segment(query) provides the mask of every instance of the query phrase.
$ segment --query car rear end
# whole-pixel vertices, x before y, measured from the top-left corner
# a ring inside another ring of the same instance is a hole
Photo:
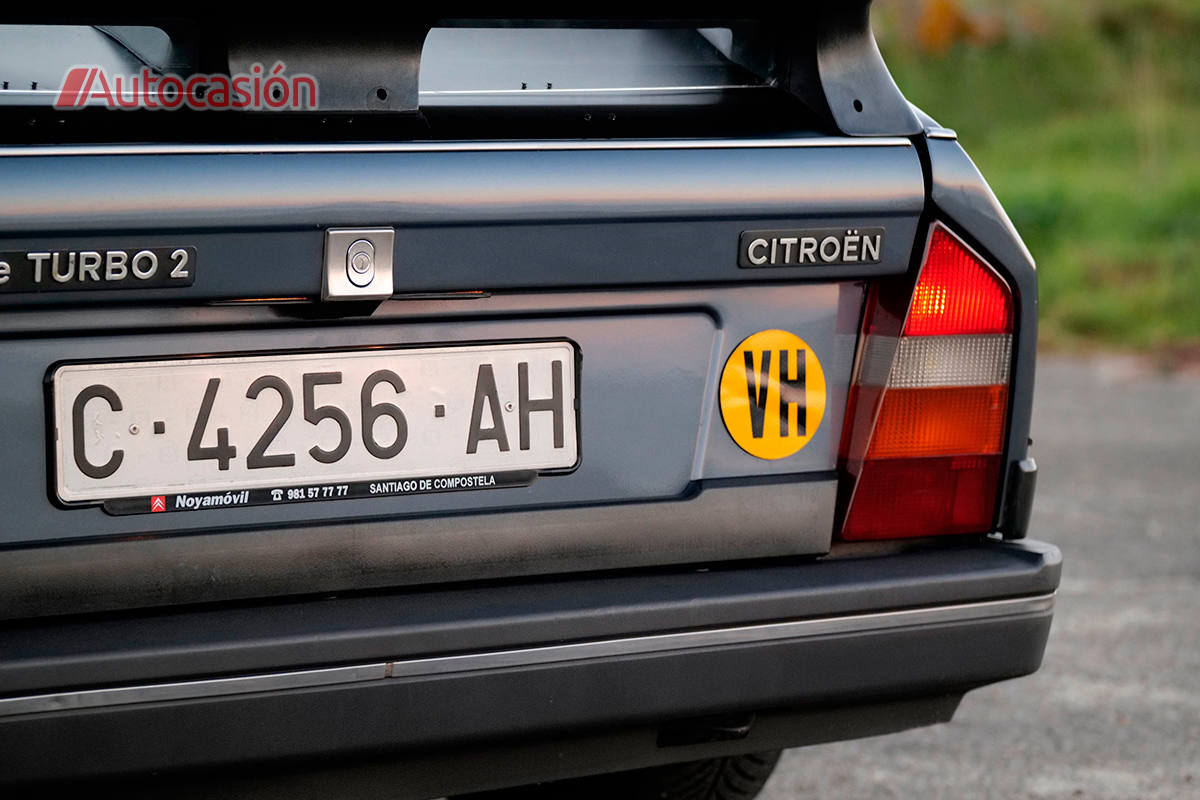
[[[955,136],[904,102],[875,51],[864,7],[829,4],[770,21],[610,19],[603,12],[566,20],[394,19],[394,32],[220,26],[146,16],[156,26],[28,26],[0,27],[21,70],[45,61],[48,76],[0,95],[8,134],[0,152],[0,365],[4,480],[0,485],[0,779],[16,785],[98,781],[123,790],[362,795],[439,796],[884,733],[948,720],[965,690],[1036,670],[1045,646],[1060,566],[1056,548],[1026,539],[1036,468],[1028,453],[1036,319],[1034,263]],[[188,101],[215,103],[213,75],[283,78],[289,93],[319,86],[320,108],[149,109],[175,96],[147,91],[136,108],[106,108],[114,76],[209,75]]]

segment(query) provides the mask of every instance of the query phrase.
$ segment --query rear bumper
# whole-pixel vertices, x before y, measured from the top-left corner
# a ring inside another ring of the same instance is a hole
[[[1032,672],[1042,660],[1059,574],[1059,553],[1053,547],[1028,541],[920,551],[878,557],[661,574],[598,576],[241,607],[33,623],[0,631],[0,742],[4,780],[81,779],[220,767],[296,767],[315,757],[359,763],[363,760],[446,759],[504,742],[552,742],[557,761],[535,746],[510,765],[508,782],[540,780],[594,767],[567,767],[569,744],[603,732],[641,731],[639,763],[687,760],[708,752],[702,723],[669,748],[662,732],[686,719],[728,714],[792,715],[770,747],[810,742],[832,709],[841,709],[838,739],[946,719],[954,706],[902,706],[905,699],[956,696],[975,686]],[[412,790],[417,795],[485,787],[495,775],[446,770],[442,784]],[[727,751],[764,746],[751,725],[747,740],[725,744]],[[901,701],[883,724],[878,709]]]

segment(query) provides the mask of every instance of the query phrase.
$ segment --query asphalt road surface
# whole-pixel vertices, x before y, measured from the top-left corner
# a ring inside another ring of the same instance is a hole
[[[1115,357],[1072,359],[1042,357],[1038,373],[1032,437],[1040,474],[1030,536],[1055,543],[1063,550],[1064,573],[1046,657],[1038,674],[968,693],[950,724],[871,739],[787,751],[762,796],[770,800],[789,798],[1124,798],[1179,800],[1200,797],[1200,372],[1161,374],[1142,361]]]

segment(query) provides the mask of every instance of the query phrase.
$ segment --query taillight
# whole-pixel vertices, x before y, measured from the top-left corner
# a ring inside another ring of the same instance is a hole
[[[1014,313],[1011,290],[1001,277],[943,225],[933,225],[916,285],[902,279],[873,286],[868,297],[858,370],[850,392],[840,457],[842,540],[867,540],[988,531],[993,521],[1006,425]]]

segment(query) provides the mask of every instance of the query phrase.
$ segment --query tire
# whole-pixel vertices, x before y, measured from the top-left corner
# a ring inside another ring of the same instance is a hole
[[[461,796],[459,800],[598,800],[751,800],[759,794],[779,760],[780,751],[771,751],[660,766]]]

